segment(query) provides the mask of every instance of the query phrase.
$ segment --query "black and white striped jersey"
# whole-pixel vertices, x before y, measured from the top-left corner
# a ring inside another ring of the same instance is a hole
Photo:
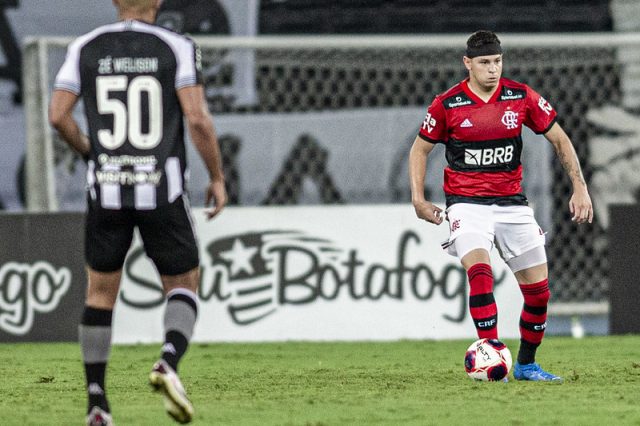
[[[68,48],[66,59],[55,80],[55,89],[69,91],[83,98],[91,149],[87,172],[87,186],[92,201],[107,209],[126,209],[149,210],[172,202],[184,192],[187,170],[182,109],[177,98],[177,89],[202,84],[200,52],[191,39],[157,26],[133,20],[129,20],[103,26],[75,40]]]

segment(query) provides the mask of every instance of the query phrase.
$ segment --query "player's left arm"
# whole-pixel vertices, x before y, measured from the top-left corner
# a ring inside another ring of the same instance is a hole
[[[552,126],[544,135],[549,142],[553,145],[557,155],[564,169],[572,182],[573,192],[569,202],[569,208],[572,215],[572,221],[579,223],[591,223],[593,219],[593,209],[591,199],[589,195],[586,182],[584,178],[576,152],[569,137],[559,124],[556,121]]]
[[[87,159],[90,151],[90,146],[88,138],[81,130],[73,116],[73,110],[78,100],[78,96],[74,93],[64,90],[54,90],[49,107],[49,122],[59,133],[63,140],[68,144],[84,158]]]

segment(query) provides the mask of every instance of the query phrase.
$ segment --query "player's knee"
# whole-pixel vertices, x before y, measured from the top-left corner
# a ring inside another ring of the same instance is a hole
[[[514,274],[519,275],[527,282],[534,282],[539,281],[546,277],[548,273],[546,263],[547,265],[547,260],[545,248],[541,245],[527,251],[510,259],[506,262]]]
[[[86,305],[102,309],[113,309],[117,299],[118,293],[118,286],[99,285],[89,285],[86,296]]]

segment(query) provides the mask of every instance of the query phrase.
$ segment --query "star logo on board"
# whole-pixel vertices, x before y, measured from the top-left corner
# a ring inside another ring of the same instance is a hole
[[[230,269],[232,277],[237,277],[241,272],[245,272],[250,275],[254,273],[254,270],[251,263],[252,259],[258,250],[258,247],[248,247],[244,245],[240,239],[235,239],[231,250],[220,253],[220,257],[230,263]]]
[[[296,268],[316,268],[321,264],[325,265],[337,261],[340,250],[335,247],[331,241],[320,238],[310,237],[297,231],[279,230],[232,235],[214,241],[206,247],[212,263],[204,271],[211,275],[203,277],[201,287],[205,293],[224,289],[227,310],[232,320],[236,324],[245,326],[272,315],[277,309],[283,294],[279,294],[281,281],[292,274],[296,274]],[[313,257],[311,264],[296,262],[300,258]]]

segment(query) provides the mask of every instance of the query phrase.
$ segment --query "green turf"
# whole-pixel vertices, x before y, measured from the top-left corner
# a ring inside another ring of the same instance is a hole
[[[197,411],[194,424],[205,425],[349,425],[353,424],[418,425],[460,425],[640,425],[640,336],[620,337],[592,337],[579,340],[556,337],[546,338],[537,358],[546,369],[565,377],[565,384],[515,382],[513,378],[509,383],[485,383],[470,381],[464,372],[462,362],[469,341],[407,341],[388,343],[283,343],[261,344],[193,344],[181,366],[181,376]],[[83,425],[85,397],[79,347],[74,344],[0,344],[0,425]],[[113,349],[107,384],[115,422],[120,426],[173,424],[164,412],[158,395],[152,393],[146,382],[148,372],[158,353],[159,345],[147,346],[117,346]],[[515,355],[516,341],[507,341]]]

